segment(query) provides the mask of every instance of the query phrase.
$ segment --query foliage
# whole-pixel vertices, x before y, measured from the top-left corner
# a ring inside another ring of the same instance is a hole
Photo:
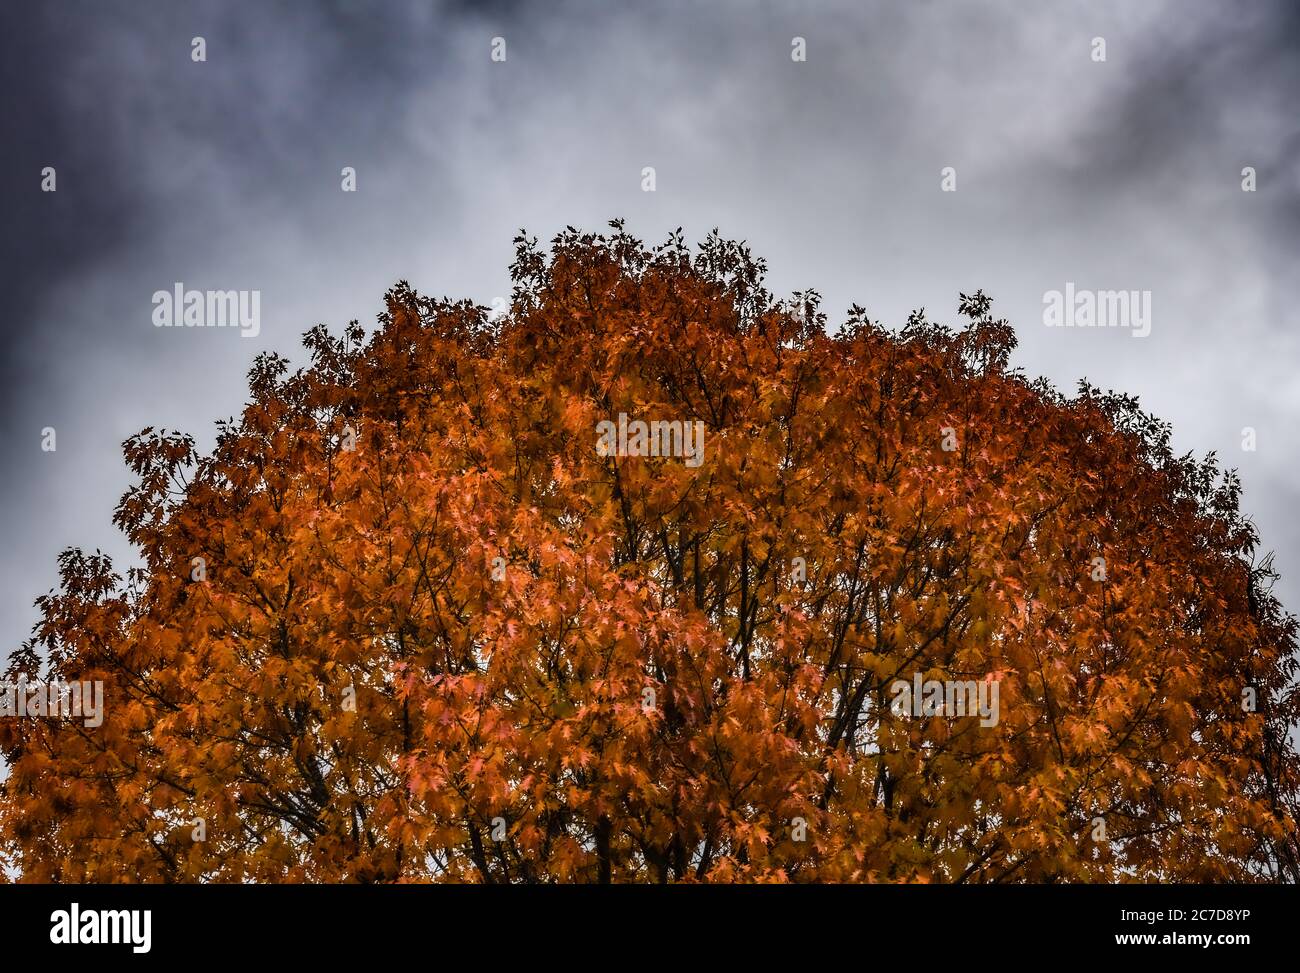
[[[32,881],[1187,881],[1296,880],[1295,623],[1270,594],[1271,568],[1240,508],[1236,476],[1169,450],[1169,430],[1127,398],[1086,385],[1071,399],[1007,369],[1015,335],[982,294],[962,297],[960,331],[916,315],[895,335],[852,307],[846,327],[829,337],[815,291],[774,301],[748,248],[712,235],[693,252],[678,233],[649,250],[615,222],[609,235],[564,231],[547,252],[517,237],[512,309],[498,321],[472,302],[426,299],[399,283],[376,330],[308,331],[309,367],[263,355],[250,373],[250,403],[204,457],[184,435],[147,429],[124,447],[138,481],[115,515],[144,563],[123,581],[103,556],[67,551],[32,641],[12,657],[9,676],[104,680],[106,721],[0,720],[9,774],[0,797],[0,842],[10,866]],[[705,422],[706,461],[597,455],[595,424],[619,415]],[[892,681],[923,678],[1000,681],[1001,719],[900,717],[889,710]]]

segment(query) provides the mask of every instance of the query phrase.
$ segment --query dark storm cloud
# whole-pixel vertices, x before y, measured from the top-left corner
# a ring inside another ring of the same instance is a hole
[[[67,52],[66,37],[33,5],[12,4],[0,9],[0,35],[6,39],[0,66],[0,112],[7,134],[0,158],[0,179],[4,188],[5,231],[0,241],[0,264],[4,269],[6,309],[5,352],[0,379],[0,393],[6,445],[15,443],[9,423],[26,389],[27,354],[39,335],[29,324],[42,296],[54,281],[80,269],[107,246],[119,244],[129,233],[136,210],[125,187],[118,156],[106,156],[96,148],[103,136],[95,118],[79,119],[62,110],[57,76]],[[65,189],[55,196],[32,192],[42,168],[57,161]],[[12,463],[5,463],[3,476],[21,475]]]
[[[31,621],[30,599],[52,583],[55,553],[71,543],[128,555],[108,520],[127,479],[117,444],[146,424],[184,429],[209,443],[213,419],[238,412],[252,355],[270,349],[294,356],[299,334],[316,322],[373,321],[383,290],[402,277],[424,291],[488,301],[507,292],[511,236],[521,225],[545,239],[568,223],[597,229],[615,215],[654,241],[679,224],[697,239],[715,225],[767,257],[777,291],[813,286],[825,294],[832,322],[852,300],[891,324],[920,304],[949,319],[959,291],[984,287],[1020,331],[1018,363],[1070,390],[1078,377],[1141,394],[1146,405],[1174,422],[1181,448],[1218,449],[1246,475],[1246,500],[1284,568],[1300,578],[1292,462],[1300,420],[1300,382],[1291,375],[1300,323],[1285,280],[1299,239],[1298,12],[1289,2],[827,3],[178,3],[150,1],[12,6],[4,15],[4,174],[6,334],[1,488],[9,543],[0,578],[0,639],[15,645]],[[1071,279],[1083,286],[1151,289],[1155,306],[1152,337],[1043,329],[1041,295]],[[149,295],[178,281],[196,287],[262,290],[262,335],[152,328]],[[1242,425],[1258,427],[1261,451],[1243,455],[1237,443]],[[58,193],[36,192],[41,165],[58,166]],[[1240,192],[1241,166],[1259,167],[1260,192]],[[957,167],[958,193],[939,192],[939,169]],[[39,452],[40,428],[58,428],[58,453]],[[357,168],[358,193],[338,191],[342,166]],[[790,62],[790,38],[807,38],[808,63]],[[488,60],[492,36],[508,41],[506,64]],[[656,167],[658,191],[640,192],[641,167]],[[1089,60],[1090,39],[1107,38],[1106,64]],[[207,63],[189,60],[193,35],[207,39]]]

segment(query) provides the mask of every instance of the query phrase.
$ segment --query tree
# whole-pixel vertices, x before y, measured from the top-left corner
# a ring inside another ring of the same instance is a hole
[[[1240,508],[1237,475],[1169,450],[1169,427],[1142,413],[1135,399],[1082,386],[1072,399],[1007,368],[1015,336],[982,293],[961,297],[962,330],[935,325],[920,311],[893,334],[855,308],[833,337],[813,290],[777,302],[763,287],[764,264],[715,233],[693,251],[679,233],[649,250],[614,221],[612,234],[561,233],[547,252],[518,236],[512,308],[501,320],[467,301],[430,300],[399,283],[375,332],[309,330],[310,365],[294,371],[276,354],[257,359],[243,416],[221,423],[212,454],[199,456],[190,437],[148,428],[124,447],[138,481],[115,514],[143,563],[119,579],[105,557],[68,550],[31,641],[11,659],[9,679],[103,680],[105,721],[0,720],[9,774],[0,797],[0,837],[9,866],[38,881],[1296,881],[1295,621],[1269,592],[1274,574]],[[897,705],[904,684],[996,693],[996,712]],[[600,422],[658,422],[651,437],[597,447]],[[696,421],[704,429],[699,463],[670,454]]]

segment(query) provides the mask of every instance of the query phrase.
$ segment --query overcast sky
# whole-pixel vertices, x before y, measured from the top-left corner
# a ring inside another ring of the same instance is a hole
[[[900,326],[915,306],[953,322],[958,292],[984,288],[1020,335],[1014,362],[1072,392],[1079,378],[1139,395],[1145,408],[1174,423],[1177,450],[1215,451],[1245,479],[1244,506],[1278,556],[1285,605],[1300,606],[1300,523],[1295,459],[1300,441],[1300,307],[1289,292],[1300,279],[1300,5],[1291,0],[968,2],[896,0],[802,3],[572,3],[120,2],[7,4],[0,14],[4,334],[0,373],[0,495],[5,545],[0,564],[0,650],[18,646],[37,615],[31,601],[56,581],[56,553],[72,544],[130,560],[110,514],[129,482],[119,443],[148,424],[184,430],[209,447],[215,419],[239,413],[253,355],[274,349],[301,363],[300,334],[316,323],[374,322],[384,290],[401,278],[425,293],[490,301],[507,293],[513,234],[522,227],[546,240],[567,224],[598,230],[616,216],[650,243],[680,225],[696,241],[715,226],[768,260],[773,290],[820,289],[833,327],[853,301],[887,324]],[[153,328],[151,294],[178,281],[192,288],[261,290],[261,334],[249,339],[230,329]],[[1151,335],[1137,340],[1127,329],[1051,329],[1043,324],[1043,295],[1072,281],[1080,288],[1151,291]],[[340,191],[342,167],[357,169],[357,193]],[[1242,167],[1256,167],[1258,191],[1242,192]],[[57,191],[41,192],[42,167],[57,169]],[[42,452],[42,428],[57,429],[57,451]],[[941,169],[956,169],[956,192],[941,191]],[[642,192],[642,167],[656,168],[656,191]],[[791,60],[793,37],[806,38],[807,61]],[[1257,452],[1242,451],[1244,426],[1257,430]],[[205,38],[206,62],[191,60],[193,37]],[[506,61],[491,61],[493,37],[505,38]],[[1105,38],[1106,61],[1093,61],[1094,37]]]

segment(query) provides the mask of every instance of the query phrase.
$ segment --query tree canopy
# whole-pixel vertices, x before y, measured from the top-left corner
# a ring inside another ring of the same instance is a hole
[[[545,250],[518,236],[508,312],[392,288],[377,328],[306,332],[310,363],[295,370],[276,353],[258,357],[242,416],[223,422],[210,455],[183,434],[148,428],[124,447],[137,481],[114,516],[142,561],[120,578],[104,555],[67,550],[31,641],[11,657],[8,678],[103,681],[104,720],[0,719],[8,775],[0,795],[0,855],[26,881],[931,881],[1297,881],[1296,624],[1271,593],[1272,567],[1241,507],[1236,473],[1170,450],[1170,431],[1129,397],[1082,385],[1072,397],[1008,368],[1015,334],[982,293],[960,297],[961,329],[936,325],[921,311],[892,331],[855,306],[832,335],[814,290],[775,300],[749,248],[713,235],[693,249],[677,234],[648,248],[615,221],[606,235],[566,230]],[[598,448],[598,426],[620,419],[704,424],[702,462]],[[998,686],[998,717],[899,711],[890,687],[913,679]]]

